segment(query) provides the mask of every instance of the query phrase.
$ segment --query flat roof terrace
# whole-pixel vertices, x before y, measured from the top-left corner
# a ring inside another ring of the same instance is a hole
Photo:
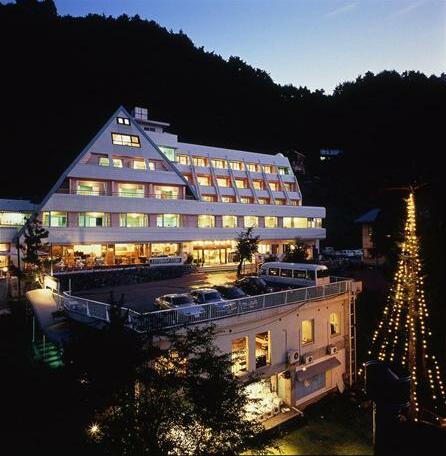
[[[315,286],[277,292],[214,303],[202,304],[179,308],[141,313],[128,308],[122,308],[123,315],[127,315],[127,325],[139,333],[150,332],[157,332],[179,328],[186,325],[208,323],[227,318],[289,305],[303,305],[310,302],[333,297],[352,291],[353,280],[331,277],[331,284]],[[72,317],[80,318],[84,321],[109,321],[109,304],[102,302],[71,295],[67,293],[55,297],[60,306],[67,310]]]

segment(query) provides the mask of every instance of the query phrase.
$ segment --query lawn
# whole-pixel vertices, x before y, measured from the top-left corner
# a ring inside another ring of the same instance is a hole
[[[350,454],[359,455],[373,455],[372,438],[371,408],[365,410],[356,403],[352,402],[348,394],[340,395],[336,394],[325,398],[313,405],[306,408],[304,422],[284,431],[282,436],[273,441],[278,448],[273,454],[291,454],[322,455],[327,454],[346,455]]]

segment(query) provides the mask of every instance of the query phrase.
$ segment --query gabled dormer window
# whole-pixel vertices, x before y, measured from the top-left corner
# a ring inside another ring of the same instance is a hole
[[[130,126],[130,119],[129,119],[125,117],[117,117],[117,123],[120,125]]]

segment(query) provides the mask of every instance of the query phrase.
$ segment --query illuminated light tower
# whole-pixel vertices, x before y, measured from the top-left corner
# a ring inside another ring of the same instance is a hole
[[[418,422],[423,411],[439,422],[446,403],[446,393],[442,382],[438,360],[428,352],[428,341],[431,333],[427,327],[427,319],[429,315],[426,304],[424,292],[424,286],[419,255],[419,243],[416,233],[416,214],[414,192],[412,188],[406,203],[406,219],[403,240],[395,274],[381,321],[372,336],[372,346],[369,352],[370,356],[389,365],[407,371],[410,377],[410,418]]]

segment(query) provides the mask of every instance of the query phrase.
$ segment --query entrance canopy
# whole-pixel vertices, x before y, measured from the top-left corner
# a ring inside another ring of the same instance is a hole
[[[298,381],[302,382],[315,376],[319,375],[342,364],[335,356],[324,361],[318,363],[306,368],[297,371],[296,375]]]

